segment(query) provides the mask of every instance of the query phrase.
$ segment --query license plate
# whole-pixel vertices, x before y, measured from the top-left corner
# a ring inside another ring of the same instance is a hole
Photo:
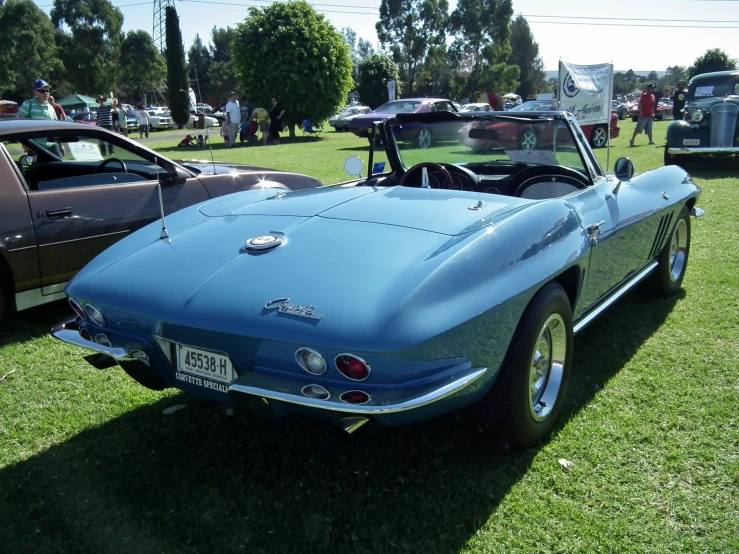
[[[683,141],[683,145],[686,146],[696,146],[700,145],[700,140],[698,139],[684,139]]]
[[[373,128],[368,128],[368,130],[367,131],[370,136],[372,133]]]
[[[227,355],[177,344],[177,354],[178,370],[182,372],[222,383],[229,384],[233,381],[233,366]]]

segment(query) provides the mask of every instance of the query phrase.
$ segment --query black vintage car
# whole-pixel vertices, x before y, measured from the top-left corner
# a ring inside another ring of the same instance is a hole
[[[712,155],[716,154],[729,155],[733,153],[739,156],[739,127],[737,123],[739,112],[739,70],[708,73],[693,77],[690,81],[685,109],[686,115],[685,120],[672,122],[668,128],[664,159],[665,165],[677,165],[684,166],[689,156]]]

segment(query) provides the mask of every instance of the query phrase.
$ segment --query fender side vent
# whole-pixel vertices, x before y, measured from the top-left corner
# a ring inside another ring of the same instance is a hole
[[[673,212],[663,216],[660,221],[658,227],[654,242],[651,249],[648,259],[650,260],[657,256],[661,249],[666,235],[673,217]]]

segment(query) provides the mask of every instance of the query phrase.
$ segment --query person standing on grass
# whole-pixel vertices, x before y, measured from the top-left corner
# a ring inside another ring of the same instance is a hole
[[[237,95],[235,92],[231,92],[230,99],[225,108],[226,116],[226,121],[228,124],[228,136],[229,140],[228,144],[229,148],[234,146],[238,135],[241,123],[241,113]]]
[[[140,140],[145,134],[146,138],[149,138],[150,117],[145,107],[141,107],[137,113],[137,120],[139,124]]]
[[[124,136],[128,137],[127,122],[127,118],[128,114],[126,108],[121,104],[119,104],[119,117],[120,131]]]
[[[23,102],[17,114],[17,119],[25,119],[58,120],[57,113],[53,106],[49,101],[50,91],[50,85],[42,79],[38,79],[34,82],[33,89],[34,97]],[[48,150],[62,158],[64,156],[58,144],[53,142],[47,142],[46,145]]]
[[[642,95],[639,101],[639,112],[637,124],[632,138],[629,142],[630,146],[634,147],[634,140],[638,134],[644,132],[649,137],[649,145],[654,145],[652,131],[656,102],[654,94],[655,85],[651,83],[647,85],[647,89]]]
[[[273,144],[280,145],[280,137],[279,133],[282,131],[283,123],[283,118],[285,114],[285,110],[278,103],[277,98],[272,98],[271,102],[272,106],[269,111],[270,123],[269,133]]]
[[[268,112],[265,108],[258,107],[253,110],[252,115],[252,119],[257,121],[259,124],[259,129],[262,134],[262,144],[266,146],[268,141],[270,125],[270,117]]]
[[[97,113],[97,126],[113,132],[112,106],[105,104],[105,98],[101,95],[97,97],[98,108]],[[109,146],[109,154],[114,155],[114,149],[113,145],[104,141],[100,141],[99,143],[102,155],[106,156],[106,150]]]
[[[683,120],[684,116],[684,109],[688,92],[685,87],[685,80],[678,80],[677,87],[673,95],[673,114],[675,120]]]

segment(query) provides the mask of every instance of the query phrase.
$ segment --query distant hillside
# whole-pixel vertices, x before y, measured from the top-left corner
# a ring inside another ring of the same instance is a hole
[[[557,69],[553,71],[545,71],[545,80],[547,81],[551,78],[557,78],[558,73]],[[634,70],[634,74],[641,76],[647,76],[652,71],[640,71]],[[658,77],[659,78],[663,77],[666,72],[664,71],[655,71]],[[617,73],[625,73],[629,69],[615,69],[614,72]]]

